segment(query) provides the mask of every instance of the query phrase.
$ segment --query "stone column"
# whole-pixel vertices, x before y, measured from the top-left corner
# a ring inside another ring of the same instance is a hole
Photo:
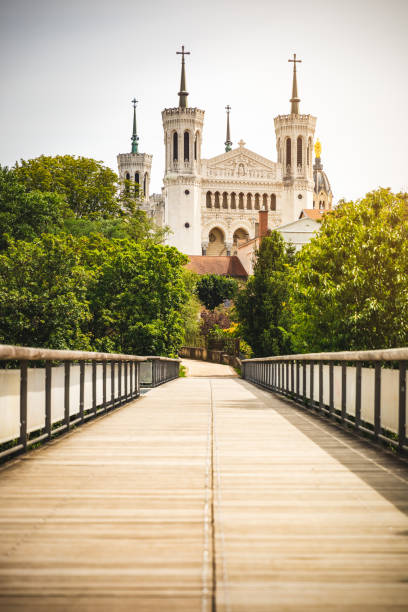
[[[233,244],[229,242],[226,242],[225,244],[227,252],[227,256],[230,256],[231,254]]]
[[[230,210],[231,206],[231,195],[229,192],[227,195],[227,209]]]
[[[202,255],[204,255],[205,256],[207,252],[208,246],[208,241],[203,241],[202,244]]]

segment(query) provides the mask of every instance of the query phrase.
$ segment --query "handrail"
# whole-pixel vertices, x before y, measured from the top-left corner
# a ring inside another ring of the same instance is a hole
[[[242,360],[244,362],[254,362],[285,361],[337,361],[397,361],[408,360],[408,348],[402,348],[386,349],[374,350],[352,351],[317,353],[298,354],[257,358]]]
[[[25,347],[9,345],[4,345],[0,344],[0,360],[22,360],[35,361],[39,360],[60,361],[83,361],[87,360],[104,361],[135,361],[142,362],[146,361],[152,357],[130,355],[80,351],[63,350],[59,350],[40,348]]]

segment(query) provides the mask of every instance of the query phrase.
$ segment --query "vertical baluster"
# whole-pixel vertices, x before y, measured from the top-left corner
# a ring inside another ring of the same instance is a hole
[[[296,362],[296,399],[299,399],[300,391],[300,363],[298,359]]]
[[[46,361],[45,366],[45,427],[48,438],[51,438],[52,427],[51,406],[51,394],[52,372],[51,363],[48,361]]]
[[[64,419],[67,431],[70,427],[70,365],[71,365],[70,361],[65,361],[64,366]]]
[[[320,361],[319,364],[319,409],[322,413],[323,409],[323,362]]]
[[[381,427],[381,363],[376,361],[375,366],[375,374],[374,407],[374,435],[377,440],[378,438]]]
[[[405,444],[406,436],[406,365],[407,365],[405,361],[401,361],[399,364],[399,412],[398,435],[398,442],[399,450],[402,451]]]
[[[84,420],[84,407],[85,385],[85,362],[81,360],[80,365],[80,398],[79,405],[80,417],[82,423]]]
[[[111,360],[110,364],[111,374],[111,408],[112,410],[115,406],[115,362]]]
[[[122,362],[120,361],[119,360],[117,364],[118,366],[118,405],[121,405],[122,403]]]
[[[95,415],[96,414],[97,408],[96,381],[97,383],[96,373],[97,375],[96,366],[96,361],[92,359],[92,409]]]
[[[302,364],[303,375],[302,378],[302,383],[303,391],[302,389],[303,399],[303,403],[305,404],[307,403],[306,388],[306,371],[307,373],[306,366],[306,361],[303,361]]]
[[[128,363],[126,360],[124,363],[124,373],[125,397],[125,402],[129,401],[128,400]]]
[[[329,364],[329,413],[330,417],[333,415],[334,411],[334,366],[332,360]]]
[[[347,367],[346,365],[343,361],[341,366],[342,382],[342,388],[341,411],[341,421],[344,422],[346,415],[347,392]]]
[[[103,361],[102,364],[103,384],[102,382],[103,388],[103,410],[106,411],[107,409],[107,386],[106,365],[106,361]]]
[[[28,379],[28,361],[23,359],[20,363],[20,430],[19,441],[23,446],[24,452],[27,448],[27,401]]]
[[[361,423],[361,385],[362,369],[361,364],[359,361],[356,366],[356,385],[355,408],[355,426],[358,431]]]
[[[133,399],[134,395],[133,381],[134,363],[134,361],[130,361],[129,364],[129,381],[130,395],[130,399]]]
[[[314,362],[310,360],[310,406],[313,407],[314,405]]]

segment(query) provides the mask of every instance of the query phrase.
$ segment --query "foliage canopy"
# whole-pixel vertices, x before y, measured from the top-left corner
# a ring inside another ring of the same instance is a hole
[[[234,298],[238,289],[238,284],[235,279],[219,275],[211,274],[207,274],[199,277],[196,287],[196,292],[200,300],[208,310],[212,310],[224,302],[225,300]]]

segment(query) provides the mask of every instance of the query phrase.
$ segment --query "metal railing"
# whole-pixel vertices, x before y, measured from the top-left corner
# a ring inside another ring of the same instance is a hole
[[[0,345],[0,361],[19,362],[19,369],[0,369],[0,459],[12,454],[25,451],[36,444],[84,423],[91,418],[114,409],[139,397],[141,384],[140,367],[142,363],[148,362],[152,363],[153,378],[151,386],[157,386],[178,376],[180,361],[161,357],[151,357],[117,354],[47,349]],[[29,367],[30,362],[42,362],[40,367]]]
[[[179,377],[180,360],[162,357],[149,356],[146,357],[147,363],[142,366],[144,369],[144,376],[141,377],[141,387],[156,387],[164,383]]]
[[[310,409],[315,410],[358,432],[366,434],[377,440],[389,443],[400,451],[407,450],[407,376],[408,348],[382,350],[303,354],[280,356],[247,360],[242,360],[242,377],[266,389],[286,396]]]

